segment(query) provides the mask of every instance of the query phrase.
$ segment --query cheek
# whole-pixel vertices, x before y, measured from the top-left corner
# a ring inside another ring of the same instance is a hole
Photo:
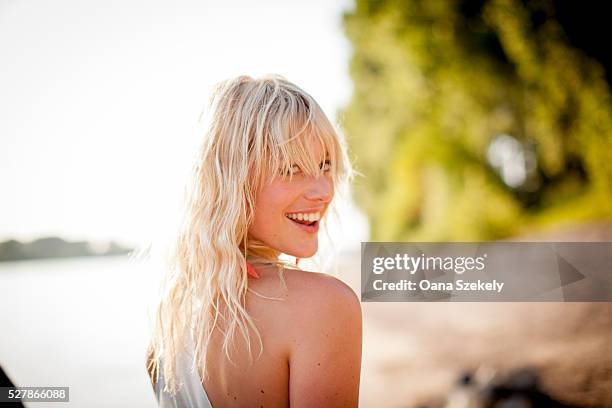
[[[269,235],[278,232],[279,225],[284,221],[284,212],[289,208],[291,193],[286,187],[276,186],[272,188],[265,189],[260,192],[259,198],[256,202],[255,209],[254,220],[253,224],[249,230],[254,234],[256,233]]]

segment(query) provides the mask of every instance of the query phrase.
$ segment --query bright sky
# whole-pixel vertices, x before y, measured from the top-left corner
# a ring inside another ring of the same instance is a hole
[[[350,47],[341,30],[341,12],[350,7],[350,0],[284,1],[160,1],[6,0],[0,1],[0,166],[0,238],[30,239],[43,235],[59,235],[69,239],[116,239],[129,244],[138,244],[165,233],[178,212],[183,183],[202,130],[197,121],[214,82],[240,74],[256,76],[267,73],[280,73],[312,94],[331,118],[350,99],[351,85],[348,70]],[[346,236],[355,241],[366,240],[366,221],[349,208],[343,211]]]

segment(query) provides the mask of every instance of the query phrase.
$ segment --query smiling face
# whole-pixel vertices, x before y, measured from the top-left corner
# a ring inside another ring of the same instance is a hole
[[[286,254],[302,258],[309,258],[317,252],[318,246],[318,231],[321,218],[326,214],[329,205],[334,195],[334,185],[330,170],[330,163],[328,159],[321,159],[319,165],[321,172],[316,175],[310,175],[296,165],[291,168],[292,177],[285,174],[274,177],[271,182],[263,185],[257,192],[255,203],[255,210],[253,223],[249,229],[249,235],[261,241],[271,248]],[[325,157],[323,147],[318,144],[313,149],[313,157]]]

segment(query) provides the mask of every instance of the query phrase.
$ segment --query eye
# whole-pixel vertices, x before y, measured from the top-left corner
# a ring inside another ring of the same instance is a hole
[[[326,161],[321,163],[319,167],[325,172],[330,171],[331,169],[331,164],[330,160],[326,160]]]
[[[285,171],[284,175],[287,176],[293,175],[301,172],[301,168],[297,165],[295,164]]]

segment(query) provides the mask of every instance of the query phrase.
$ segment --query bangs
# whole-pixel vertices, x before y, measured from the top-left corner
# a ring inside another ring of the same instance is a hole
[[[335,185],[339,184],[345,176],[346,170],[346,165],[338,135],[333,126],[314,100],[308,101],[298,97],[298,103],[288,105],[296,109],[288,109],[284,115],[279,115],[277,123],[273,123],[270,130],[268,139],[269,143],[264,150],[266,154],[265,162],[265,171],[268,183],[276,177],[292,178],[296,165],[304,175],[317,177],[323,174],[327,168],[330,172]]]

